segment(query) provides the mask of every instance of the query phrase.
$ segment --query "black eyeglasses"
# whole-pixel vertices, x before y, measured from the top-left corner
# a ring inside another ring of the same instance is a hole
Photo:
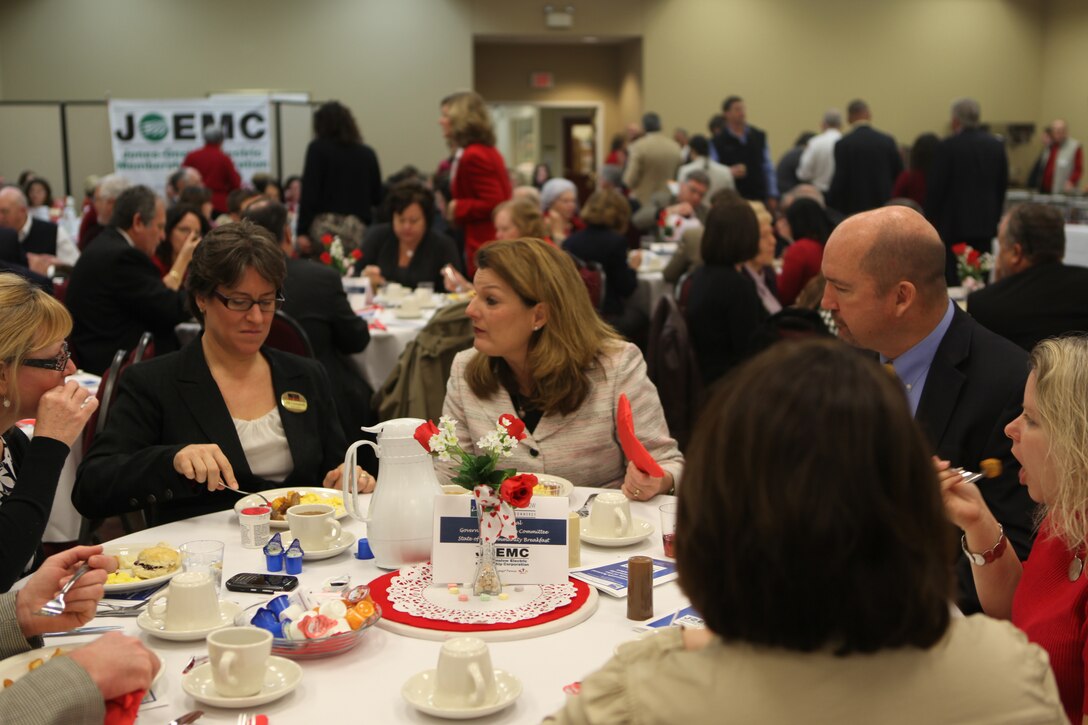
[[[247,297],[228,297],[215,290],[211,293],[229,310],[239,312],[248,312],[254,305],[258,306],[261,312],[268,313],[280,309],[285,301],[285,299],[280,293],[274,298],[265,298],[257,300]]]
[[[61,352],[55,358],[41,359],[27,358],[22,361],[23,366],[52,370],[59,372],[64,372],[71,357],[67,342],[62,342]]]

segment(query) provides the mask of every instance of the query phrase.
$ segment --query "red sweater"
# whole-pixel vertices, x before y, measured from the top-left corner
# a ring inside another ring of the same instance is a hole
[[[475,272],[475,255],[478,249],[496,238],[491,216],[495,206],[511,197],[512,189],[505,163],[497,148],[479,143],[473,143],[464,148],[455,166],[455,170],[451,183],[451,195],[456,204],[454,210],[454,221],[464,228],[466,265],[470,281]]]
[[[807,283],[820,273],[824,246],[815,240],[802,238],[793,242],[784,252],[782,271],[777,280],[777,289],[780,302],[785,306],[792,305]]]
[[[1088,658],[1088,570],[1073,583],[1068,580],[1068,570],[1072,555],[1061,540],[1050,535],[1048,522],[1044,521],[1023,569],[1023,573],[1013,599],[1012,622],[1027,634],[1028,638],[1045,649],[1049,655],[1063,705],[1072,723],[1080,723],[1088,708],[1085,702],[1085,663]]]
[[[212,193],[212,202],[215,212],[224,213],[228,212],[227,197],[230,192],[241,186],[241,179],[231,158],[217,145],[206,145],[189,153],[183,160],[183,165],[197,169],[202,175],[204,184]]]

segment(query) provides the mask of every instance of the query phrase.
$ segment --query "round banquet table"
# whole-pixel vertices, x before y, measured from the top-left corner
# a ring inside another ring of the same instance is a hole
[[[304,675],[298,688],[281,700],[250,710],[267,714],[272,725],[312,722],[436,723],[440,720],[418,712],[401,697],[401,686],[414,674],[435,667],[441,643],[399,635],[377,626],[368,631],[359,646],[344,654],[325,659],[300,662]],[[563,688],[599,668],[611,656],[617,644],[636,638],[635,623],[626,619],[626,601],[600,593],[598,609],[588,620],[563,631],[530,639],[489,643],[493,666],[521,678],[523,693],[511,707],[473,722],[490,723],[536,723],[563,705]],[[100,618],[89,625],[122,625],[126,632],[140,637],[163,660],[164,674],[155,692],[166,706],[143,710],[137,722],[143,725],[161,725],[195,708],[206,711],[201,723],[235,723],[240,711],[200,705],[181,689],[181,671],[191,655],[208,653],[204,641],[174,642],[158,639],[138,629],[135,618]],[[239,572],[265,572],[262,550],[241,548],[237,516],[230,510],[163,525],[122,537],[118,542],[166,542],[173,546],[197,539],[221,539],[226,543],[222,581]],[[676,499],[661,495],[650,502],[632,502],[632,515],[653,522],[655,533],[638,544],[620,548],[604,548],[581,542],[582,566],[600,565],[638,554],[663,558],[658,506]],[[349,573],[353,584],[366,583],[387,572],[376,567],[373,560],[357,560],[354,549],[328,560],[304,561],[299,590],[316,589],[329,577]],[[654,615],[661,616],[688,604],[675,581],[654,587]],[[231,592],[224,589],[221,596],[245,607],[268,599],[270,595]],[[342,520],[345,529],[358,537],[365,536],[366,525],[349,517]],[[571,510],[579,508],[593,489],[576,488],[570,498]],[[49,639],[45,646],[72,645],[91,640],[95,637]]]

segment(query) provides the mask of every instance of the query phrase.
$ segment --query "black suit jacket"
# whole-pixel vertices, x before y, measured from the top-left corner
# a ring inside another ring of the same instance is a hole
[[[902,169],[902,160],[894,137],[861,123],[842,137],[834,146],[835,171],[827,197],[827,205],[847,215],[880,207],[890,199],[894,183]]]
[[[361,436],[359,426],[375,423],[370,411],[370,402],[373,392],[348,356],[363,351],[370,341],[367,323],[351,310],[339,275],[334,269],[314,261],[288,258],[287,263],[287,275],[284,290],[285,301],[283,310],[300,323],[307,333],[317,359],[324,367],[330,381],[336,407],[343,431],[354,440]]]
[[[1011,442],[1004,434],[1004,427],[1020,414],[1024,386],[1028,372],[1026,352],[986,329],[957,307],[950,326],[940,344],[930,367],[915,418],[934,445],[936,455],[966,469],[977,471],[982,459],[997,458],[1004,464],[1002,474],[996,478],[979,480],[979,487],[986,502],[1005,532],[1021,560],[1026,558],[1034,538],[1032,518],[1035,506],[1018,480],[1019,464],[1011,455]],[[960,589],[959,605],[967,613],[979,612],[980,608],[969,561],[961,553],[956,566]]]
[[[153,507],[157,524],[230,508],[238,501],[238,496],[229,492],[209,492],[204,484],[195,483],[174,471],[173,458],[185,445],[217,443],[231,464],[241,490],[256,491],[279,487],[320,486],[327,472],[342,463],[346,444],[333,404],[327,375],[317,362],[272,349],[261,348],[271,368],[273,386],[277,402],[286,391],[302,394],[308,404],[304,412],[292,412],[277,403],[295,468],[281,484],[253,476],[226,404],[205,360],[199,337],[180,351],[129,367],[124,373],[104,431],[96,437],[78,471],[72,499],[80,513],[90,518],[102,518],[122,512]]]
[[[995,236],[1002,212],[1008,179],[1008,162],[1003,144],[995,136],[977,129],[967,129],[941,141],[936,148],[928,176],[925,208],[926,216],[936,228],[946,246],[965,241],[982,243],[983,251],[989,251],[989,240]]]
[[[1040,340],[1073,332],[1088,332],[1088,268],[1064,265],[1060,263],[1049,263],[1031,267],[975,292],[968,296],[968,311],[980,324],[1030,352]]]
[[[64,302],[73,316],[73,329],[70,341],[77,361],[82,369],[100,375],[107,368],[118,349],[130,349],[135,346],[144,330],[153,332],[157,354],[176,350],[178,346],[174,332],[175,325],[190,318],[184,291],[172,291],[162,283],[159,272],[148,256],[128,243],[115,228],[110,227],[97,237],[94,244],[81,255],[72,272]]]

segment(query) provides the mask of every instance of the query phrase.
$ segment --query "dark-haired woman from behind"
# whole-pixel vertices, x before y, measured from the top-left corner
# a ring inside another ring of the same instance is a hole
[[[581,678],[581,688],[549,722],[579,723],[879,723],[883,724],[1066,723],[1046,654],[1012,626],[983,616],[953,617],[949,607],[954,590],[951,562],[957,545],[945,517],[929,444],[914,422],[901,387],[876,362],[833,340],[779,344],[735,371],[708,401],[690,447],[685,482],[679,498],[676,550],[680,587],[706,622],[706,630],[674,628],[621,646],[600,671]]]
[[[760,299],[753,281],[741,266],[759,254],[760,230],[756,214],[747,202],[714,205],[709,212],[701,243],[702,266],[696,268],[688,282],[686,314],[692,344],[704,383],[710,385],[748,354],[753,335],[768,314]]]
[[[807,283],[820,273],[824,246],[831,231],[831,226],[825,211],[816,201],[803,197],[795,200],[788,208],[783,222],[787,227],[788,236],[794,240],[783,255],[783,266],[777,282],[779,299],[783,305],[792,305]]]
[[[322,105],[314,114],[313,123],[314,138],[307,147],[298,212],[297,231],[301,246],[307,249],[312,246],[308,236],[315,217],[324,213],[352,215],[365,224],[370,224],[373,210],[381,201],[382,178],[378,159],[373,149],[364,143],[353,115],[348,108],[336,101],[331,101]]]

